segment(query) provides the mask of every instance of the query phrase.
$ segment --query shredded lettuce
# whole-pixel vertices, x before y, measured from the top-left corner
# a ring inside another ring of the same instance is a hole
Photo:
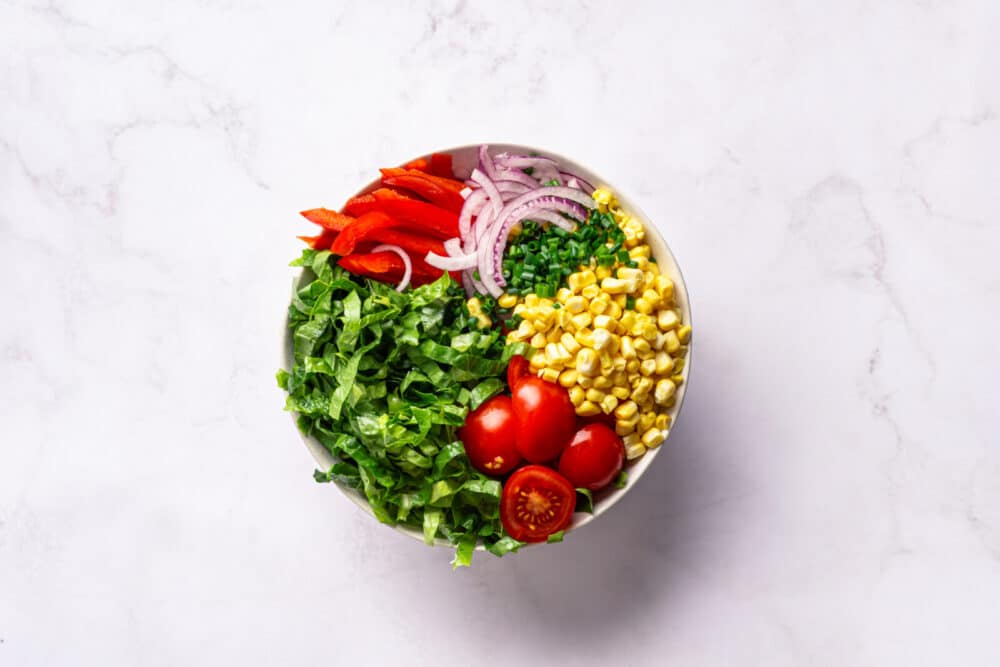
[[[445,274],[435,282],[401,293],[382,283],[352,276],[332,262],[329,252],[307,249],[292,265],[305,267],[312,279],[295,291],[288,311],[294,350],[293,368],[277,372],[278,385],[287,391],[286,409],[297,413],[300,430],[318,439],[338,460],[330,469],[313,473],[317,482],[338,482],[363,492],[378,520],[388,524],[404,524],[421,530],[428,545],[441,536],[455,546],[454,566],[468,566],[478,542],[497,557],[516,550],[523,544],[505,534],[499,519],[501,484],[472,469],[456,432],[470,411],[506,388],[503,376],[511,356],[528,352],[525,345],[507,345],[500,330],[480,330],[466,309],[464,292]]]

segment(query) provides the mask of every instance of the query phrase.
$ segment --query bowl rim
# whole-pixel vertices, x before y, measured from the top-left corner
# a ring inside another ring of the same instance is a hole
[[[556,160],[564,171],[572,172],[586,179],[596,187],[608,188],[615,196],[625,211],[642,222],[651,250],[661,268],[665,259],[671,270],[670,277],[674,283],[675,299],[682,312],[684,324],[693,327],[692,310],[686,280],[674,253],[656,225],[642,209],[622,190],[589,168],[556,152],[532,146],[498,142],[487,144],[491,150],[535,154]],[[676,427],[689,386],[694,349],[693,337],[688,343],[684,367],[681,372],[683,380],[677,391],[675,404],[670,411],[672,422],[666,438],[660,445],[632,461],[626,461],[625,470],[629,472],[627,485],[623,489],[606,488],[595,494],[593,513],[574,513],[572,523],[566,530],[567,535],[589,524],[616,505],[635,485],[665,446]],[[298,412],[289,412],[296,432],[309,451],[318,466],[328,468],[335,459],[319,440],[302,432],[298,427]],[[457,160],[463,160],[477,153],[482,144],[476,143],[440,149],[408,159],[400,164],[423,158],[427,159],[434,153],[450,154]],[[286,307],[282,338],[281,368],[290,369],[293,358],[293,342],[289,327],[289,315]],[[366,498],[362,493],[334,481],[334,485],[358,507],[372,518],[377,519]],[[423,532],[419,528],[395,523],[389,527],[410,537],[424,542]],[[305,267],[296,271],[292,283],[292,294],[299,288],[304,278],[310,273]],[[380,185],[380,179],[374,179],[353,193],[351,197],[369,192]],[[435,537],[434,546],[455,547],[446,538]],[[478,552],[486,549],[480,541],[475,547]],[[535,542],[525,546],[535,546]]]

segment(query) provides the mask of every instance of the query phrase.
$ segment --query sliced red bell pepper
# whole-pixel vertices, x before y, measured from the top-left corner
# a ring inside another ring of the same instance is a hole
[[[445,240],[459,236],[458,216],[450,211],[426,202],[400,198],[380,198],[377,192],[369,195],[353,198],[345,207],[345,211],[358,216],[374,211],[381,212],[406,224],[407,228],[414,232],[424,234]]]
[[[440,177],[414,170],[396,169],[381,169],[383,184],[399,187],[412,191],[439,206],[455,213],[459,213],[465,200],[459,193],[465,186],[461,182],[451,179]]]
[[[327,229],[338,232],[354,220],[352,216],[343,214],[336,211],[323,208],[314,209],[302,211],[300,214],[308,220]]]
[[[417,159],[403,165],[403,169],[409,169],[418,170],[423,172],[427,172],[431,169],[431,165],[426,159],[422,158]]]
[[[396,253],[385,251],[376,253],[358,254],[342,257],[337,263],[351,273],[371,278],[383,282],[395,284],[399,282],[404,274],[405,268],[403,261]],[[434,281],[442,275],[441,271],[428,266],[424,262],[411,258],[412,268],[411,283],[417,286]]]
[[[298,236],[298,238],[305,242],[314,249],[321,250],[325,250],[330,248],[332,244],[338,236],[338,232],[327,229],[324,229],[319,235],[311,237],[307,236]]]
[[[429,173],[441,177],[454,179],[453,168],[452,154],[446,154],[434,153],[431,157]]]
[[[373,233],[382,229],[397,229],[406,227],[404,223],[379,211],[373,211],[357,218],[349,225],[344,228],[331,246],[331,252],[338,255],[345,256],[352,254],[358,243],[371,238]]]
[[[423,202],[424,201],[397,189],[384,187],[377,189],[370,193],[356,196],[347,201],[343,208],[344,214],[355,216],[361,215],[366,210],[358,210],[358,206],[370,204],[377,201],[390,200],[413,201]]]
[[[370,247],[379,244],[386,244],[397,245],[407,252],[412,258],[423,260],[430,251],[440,255],[446,254],[441,240],[418,234],[403,229],[383,228],[372,227],[365,230],[364,234],[355,239],[355,247],[351,254],[368,251]]]

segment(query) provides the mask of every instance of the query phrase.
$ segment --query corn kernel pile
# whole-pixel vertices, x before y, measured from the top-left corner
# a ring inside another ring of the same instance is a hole
[[[673,406],[692,329],[681,321],[681,314],[674,301],[674,285],[668,277],[660,274],[656,263],[650,261],[650,249],[641,223],[620,209],[609,190],[597,190],[594,195],[602,211],[610,211],[626,236],[625,245],[636,268],[619,263],[611,267],[596,266],[594,262],[567,277],[567,287],[559,289],[554,300],[528,294],[522,298],[504,294],[497,303],[522,318],[518,328],[507,335],[510,342],[525,341],[538,350],[530,360],[532,370],[545,380],[565,386],[578,415],[614,414],[617,432],[623,439],[628,460],[636,458],[663,442],[672,421],[666,410]]]

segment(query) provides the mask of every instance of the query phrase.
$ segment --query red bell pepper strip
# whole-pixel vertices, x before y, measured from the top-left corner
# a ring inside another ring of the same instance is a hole
[[[298,238],[306,243],[314,249],[321,250],[325,250],[330,248],[332,244],[338,236],[338,232],[327,229],[324,229],[319,235],[311,237],[307,236],[298,236]]]
[[[359,195],[352,198],[346,202],[343,208],[344,214],[352,216],[360,215],[366,211],[363,210],[359,211],[357,207],[360,205],[368,205],[378,201],[390,200],[413,201],[423,202],[424,201],[394,188],[379,188],[370,193]]]
[[[450,179],[454,178],[453,169],[452,154],[446,154],[434,153],[431,157],[429,174]]]
[[[376,244],[389,244],[399,246],[415,259],[423,259],[430,251],[442,256],[446,254],[441,240],[432,238],[403,229],[369,227],[364,233],[355,238],[355,245],[353,251],[346,254],[354,254],[367,251]]]
[[[429,164],[427,160],[423,158],[419,158],[403,165],[403,168],[406,169],[418,170],[424,172],[428,172],[431,168],[431,164]]]
[[[345,256],[353,253],[358,243],[373,238],[372,234],[383,229],[401,229],[408,230],[409,226],[399,220],[379,211],[372,211],[357,218],[349,225],[343,229],[331,247],[331,252],[338,255]]]
[[[354,218],[335,211],[323,208],[314,209],[303,211],[300,214],[308,220],[325,228],[337,232],[342,231],[344,227],[353,222]]]
[[[394,284],[398,283],[404,274],[405,268],[403,261],[396,253],[385,252],[358,254],[342,257],[337,263],[351,273],[371,278],[383,282]],[[432,267],[421,261],[411,257],[412,270],[411,283],[418,286],[434,281],[442,275],[441,271]]]
[[[345,212],[359,216],[374,211],[381,212],[406,224],[407,228],[414,232],[428,235],[443,240],[459,236],[458,217],[455,213],[426,202],[399,198],[380,199],[374,192],[372,196],[356,197],[345,205]]]
[[[416,170],[394,169],[382,169],[382,184],[400,187],[412,191],[431,202],[441,207],[458,214],[461,210],[464,200],[459,193],[465,186],[461,182],[424,173]]]

